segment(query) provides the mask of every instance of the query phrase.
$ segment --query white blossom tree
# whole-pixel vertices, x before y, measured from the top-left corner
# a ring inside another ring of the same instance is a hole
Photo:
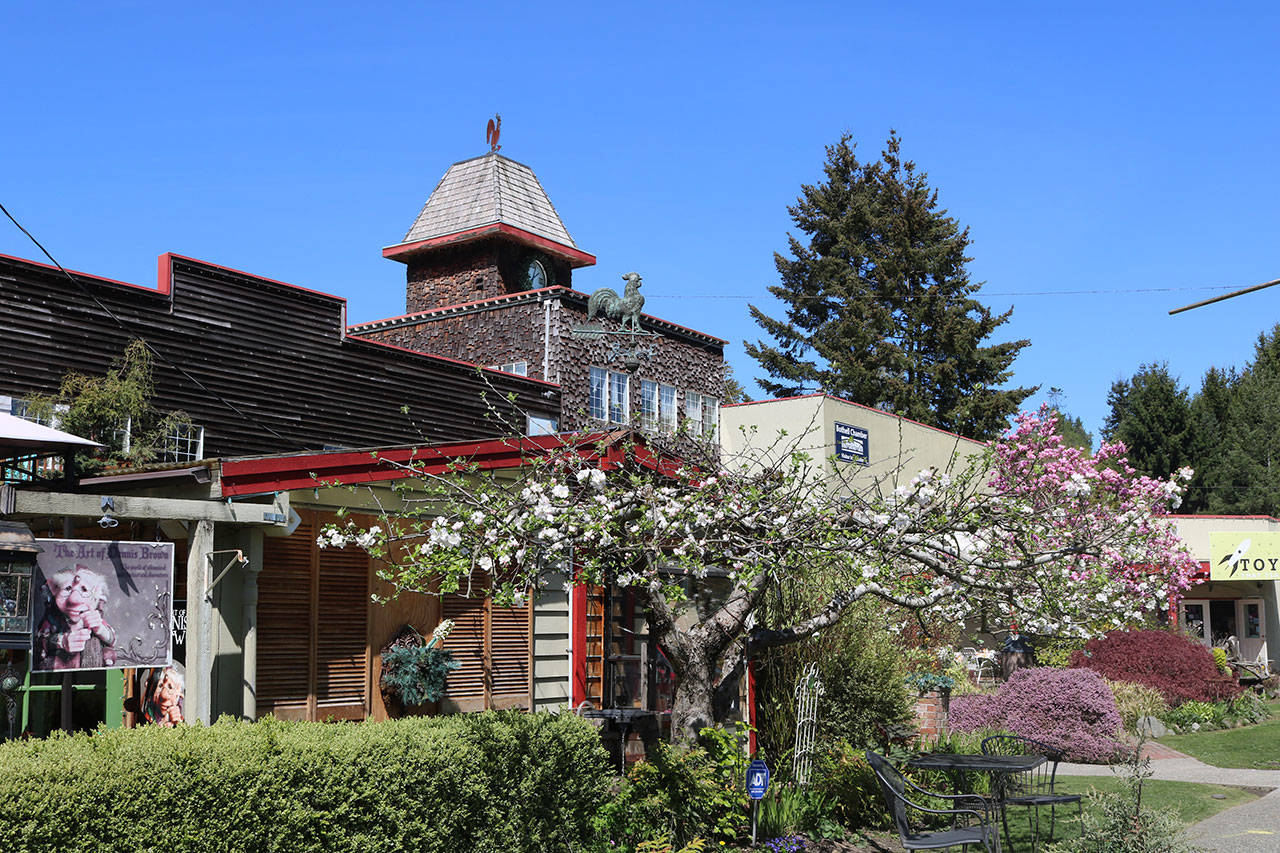
[[[837,622],[853,602],[868,596],[961,622],[982,606],[1037,633],[1068,633],[1129,622],[1168,603],[1189,584],[1195,565],[1164,516],[1177,502],[1189,470],[1164,483],[1135,475],[1124,462],[1122,446],[1104,445],[1094,457],[1060,442],[1051,414],[1021,415],[1016,428],[957,471],[924,470],[890,492],[880,483],[841,480],[842,467],[793,451],[730,459],[692,441],[666,448],[628,432],[511,442],[521,450],[521,466],[495,475],[463,459],[437,474],[409,466],[412,477],[399,482],[403,502],[368,529],[331,525],[320,538],[321,545],[357,544],[385,562],[380,574],[399,590],[493,596],[497,604],[522,604],[531,591],[555,583],[634,587],[647,609],[652,633],[675,672],[672,730],[678,740],[689,740],[712,720],[714,689],[738,661],[767,647],[796,642]],[[766,626],[754,619],[772,582],[802,578],[831,594],[795,624]],[[690,590],[713,576],[724,579],[725,595],[691,624],[679,617]],[[473,586],[477,570],[489,582]]]

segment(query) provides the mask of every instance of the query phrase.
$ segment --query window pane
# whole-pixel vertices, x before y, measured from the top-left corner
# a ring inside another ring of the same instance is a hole
[[[1203,639],[1205,635],[1204,628],[1204,621],[1205,617],[1203,604],[1184,604],[1183,607],[1185,628],[1190,635]]]
[[[589,402],[590,416],[595,419],[605,420],[607,415],[607,401],[606,371],[600,368],[592,367],[590,371],[590,397]]]
[[[166,462],[178,462],[197,461],[203,457],[203,428],[196,425],[180,425],[172,429],[165,437],[162,456]]]
[[[690,391],[685,391],[685,417],[688,422],[687,428],[691,435],[700,435],[702,430],[702,398],[700,394]]]
[[[717,399],[708,397],[703,397],[703,428],[705,436],[709,439],[714,440],[718,440],[718,415],[719,403]]]
[[[1258,638],[1261,636],[1260,627],[1260,605],[1257,603],[1247,603],[1244,605],[1245,617],[1244,636],[1247,638]]]
[[[660,389],[659,409],[662,432],[669,434],[674,433],[677,423],[676,396],[676,387],[663,385]]]
[[[609,420],[614,423],[624,424],[628,422],[628,376],[625,374],[609,372]]]
[[[658,423],[658,414],[659,404],[657,383],[650,380],[641,380],[641,428],[648,430],[656,430]]]
[[[527,418],[527,430],[526,434],[531,437],[536,436],[555,435],[558,430],[558,424],[556,419],[552,418],[547,418],[530,415]]]

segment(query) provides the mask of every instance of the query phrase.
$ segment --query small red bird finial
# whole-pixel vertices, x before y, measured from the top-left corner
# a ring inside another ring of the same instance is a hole
[[[498,145],[501,125],[501,118],[500,114],[495,114],[495,117],[488,121],[486,133],[486,141],[490,146],[492,153],[497,151],[502,147]]]

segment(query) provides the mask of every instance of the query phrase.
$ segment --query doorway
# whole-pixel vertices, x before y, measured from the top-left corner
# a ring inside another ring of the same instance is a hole
[[[1179,621],[1187,633],[1208,647],[1225,646],[1228,636],[1238,638],[1241,657],[1247,660],[1254,660],[1266,656],[1265,615],[1261,598],[1242,598],[1238,599],[1184,599],[1179,606]]]

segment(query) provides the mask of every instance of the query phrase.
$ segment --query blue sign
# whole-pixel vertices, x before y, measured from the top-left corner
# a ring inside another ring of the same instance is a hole
[[[758,800],[763,798],[768,788],[770,780],[770,771],[767,765],[763,760],[755,759],[748,765],[746,776],[746,787],[748,795],[752,799]]]
[[[835,422],[834,426],[835,436],[836,457],[842,461],[851,462],[857,462],[863,465],[869,465],[869,433],[865,428],[857,427],[839,422]]]

